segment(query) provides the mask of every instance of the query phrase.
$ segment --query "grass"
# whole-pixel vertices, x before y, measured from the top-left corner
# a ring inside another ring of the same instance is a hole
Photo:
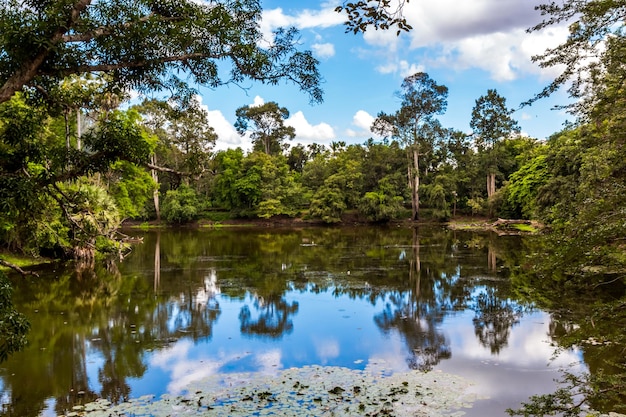
[[[4,260],[21,268],[50,263],[53,261],[47,258],[20,255],[8,252],[0,252],[0,257]],[[0,270],[5,272],[12,271],[12,269],[6,266],[0,265]]]
[[[536,233],[538,231],[534,226],[527,224],[523,224],[519,223],[521,224],[512,224],[511,227],[522,232],[532,233]]]

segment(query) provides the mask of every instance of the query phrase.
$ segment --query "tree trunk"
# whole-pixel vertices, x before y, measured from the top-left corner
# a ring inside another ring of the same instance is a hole
[[[490,198],[494,195],[496,191],[496,187],[495,178],[496,177],[495,173],[488,173],[486,180],[487,190],[487,197]]]
[[[417,149],[407,149],[408,169],[407,167],[408,184],[411,191],[411,195],[412,215],[411,220],[415,221],[419,219],[419,192],[418,194],[419,186],[419,154]]]
[[[151,169],[151,173],[152,177],[156,184],[156,188],[153,192],[153,199],[155,208],[156,216],[157,221],[160,221],[160,216],[159,193],[159,183],[158,174],[156,169]],[[156,166],[156,155],[152,153],[151,158],[151,163]]]
[[[70,139],[70,135],[69,114],[69,110],[64,110],[63,112],[64,116],[65,130],[66,148],[69,152],[69,150],[71,146]]]
[[[82,114],[80,109],[76,109],[77,125],[77,145],[76,147],[78,151],[80,151],[82,147],[81,139],[82,133],[81,116]]]

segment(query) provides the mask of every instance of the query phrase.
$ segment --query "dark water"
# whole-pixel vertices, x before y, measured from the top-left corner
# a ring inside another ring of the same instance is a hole
[[[0,416],[55,416],[91,399],[106,398],[114,402],[147,394],[182,393],[187,384],[211,374],[246,371],[267,372],[313,364],[363,369],[371,361],[385,361],[389,369],[456,373],[475,382],[474,391],[486,397],[465,412],[469,416],[504,416],[506,408],[517,407],[531,395],[553,391],[562,365],[578,371],[586,369],[579,351],[566,351],[554,357],[553,336],[554,322],[548,314],[514,298],[508,277],[512,267],[520,264],[522,238],[455,232],[437,228],[366,228],[262,229],[236,229],[129,232],[144,239],[122,263],[96,267],[95,271],[74,267],[45,271],[40,278],[14,278],[15,304],[31,321],[30,347],[0,365]]]

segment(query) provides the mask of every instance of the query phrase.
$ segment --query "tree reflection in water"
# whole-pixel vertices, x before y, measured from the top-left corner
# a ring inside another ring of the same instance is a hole
[[[226,325],[238,327],[245,340],[258,339],[265,346],[291,334],[298,336],[297,314],[305,315],[305,304],[298,305],[298,294],[329,294],[348,303],[359,300],[368,306],[371,315],[353,319],[372,321],[383,334],[398,334],[406,346],[406,363],[411,369],[429,370],[442,360],[451,357],[450,341],[445,334],[444,319],[452,312],[470,308],[477,314],[474,323],[477,338],[494,353],[506,346],[510,329],[522,315],[514,302],[509,301],[509,290],[490,270],[497,261],[492,254],[511,254],[510,248],[504,247],[488,256],[486,239],[467,235],[462,239],[443,229],[320,228],[301,230],[174,231],[146,233],[143,244],[135,247],[132,255],[119,264],[119,271],[112,267],[59,272],[51,271],[48,278],[20,287],[16,299],[25,311],[38,311],[31,315],[31,351],[4,364],[0,371],[3,395],[10,395],[11,411],[0,416],[37,416],[52,397],[57,416],[63,414],[73,406],[96,396],[118,403],[136,394],[131,391],[134,382],[146,378],[151,352],[165,350],[181,338],[207,342],[219,339],[217,323],[222,313],[222,304],[237,306]]]
[[[242,306],[239,316],[241,324],[240,330],[242,334],[250,336],[263,336],[275,339],[279,339],[286,334],[290,334],[293,330],[293,322],[291,318],[298,310],[299,306],[297,302],[288,303],[281,295],[270,294],[267,298],[257,295],[254,298],[253,306],[259,314],[255,320],[248,305]]]
[[[497,287],[483,287],[475,298],[474,308],[476,315],[473,320],[476,335],[482,346],[490,348],[492,354],[498,354],[503,348],[507,346],[511,329],[514,325],[518,324],[523,313],[522,307],[516,303],[499,295]]]
[[[420,237],[417,228],[413,228],[411,249],[403,252],[400,257],[408,262],[409,272],[409,283],[406,290],[391,291],[386,296],[385,307],[384,311],[374,317],[375,322],[384,333],[389,333],[393,330],[397,331],[402,337],[407,346],[409,353],[407,363],[410,368],[423,371],[428,371],[443,359],[449,358],[451,354],[449,343],[441,330],[441,325],[444,315],[444,310],[448,303],[441,299],[442,294],[437,292],[436,288],[446,277],[442,270],[435,267],[437,263],[432,261],[432,257],[428,256],[426,264],[422,267]]]

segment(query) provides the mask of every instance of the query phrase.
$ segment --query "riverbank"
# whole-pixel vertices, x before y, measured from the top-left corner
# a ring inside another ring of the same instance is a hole
[[[127,221],[122,225],[122,229],[141,229],[146,230],[158,228],[170,228],[174,227],[199,228],[246,227],[330,227],[379,225],[384,224],[399,227],[412,227],[437,224],[445,226],[452,230],[477,231],[491,231],[500,235],[523,234],[536,234],[544,230],[545,226],[539,222],[533,220],[511,219],[491,219],[483,217],[467,217],[461,216],[445,221],[441,221],[433,219],[423,219],[415,222],[409,219],[402,219],[392,220],[386,223],[374,223],[355,214],[345,214],[339,223],[329,224],[316,219],[306,219],[298,217],[277,216],[267,219],[253,218],[226,219],[218,221],[207,219],[202,219],[196,222],[184,225],[171,225],[161,221],[149,221],[145,222],[135,221]]]

